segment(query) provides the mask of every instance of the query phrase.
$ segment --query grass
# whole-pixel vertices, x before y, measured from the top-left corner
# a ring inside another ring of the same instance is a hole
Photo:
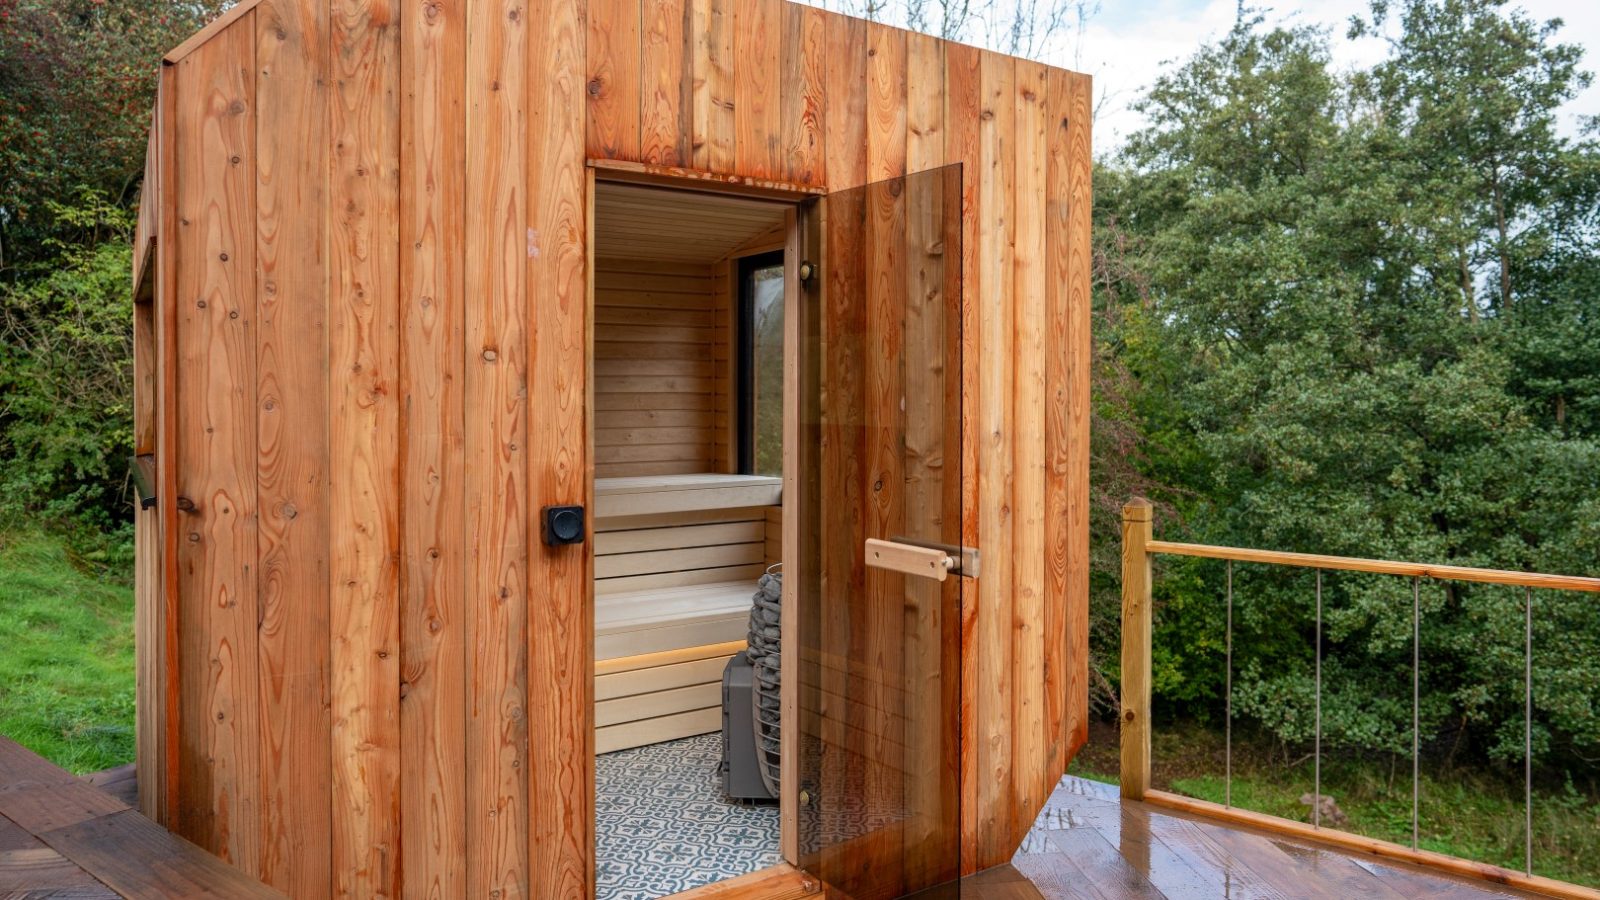
[[[1429,771],[1426,762],[1420,778],[1419,845],[1425,849],[1520,870],[1524,864],[1524,809],[1521,780],[1495,772],[1460,768],[1448,773]],[[1411,841],[1410,759],[1392,762],[1376,759],[1356,760],[1324,757],[1322,768],[1322,794],[1333,797],[1349,820],[1341,829],[1407,846]],[[1534,868],[1535,874],[1600,888],[1600,798],[1586,795],[1568,783],[1534,790]],[[1299,821],[1310,821],[1310,807],[1299,800],[1313,790],[1314,778],[1310,759],[1285,763],[1274,746],[1241,745],[1236,730],[1232,802],[1237,807]],[[1222,737],[1195,723],[1158,728],[1153,738],[1152,786],[1212,802],[1224,802]],[[1089,746],[1074,761],[1071,774],[1108,783],[1117,783],[1117,733],[1114,725],[1092,730]]]
[[[66,769],[81,774],[133,762],[135,742],[133,595],[131,584],[88,571],[74,562],[64,541],[40,532],[0,532],[0,732]]]

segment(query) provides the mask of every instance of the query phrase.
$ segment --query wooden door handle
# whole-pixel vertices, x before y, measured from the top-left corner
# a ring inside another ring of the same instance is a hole
[[[930,578],[943,582],[957,564],[956,560],[942,550],[877,539],[866,539],[865,544],[865,561],[868,566],[896,571],[915,576]]]

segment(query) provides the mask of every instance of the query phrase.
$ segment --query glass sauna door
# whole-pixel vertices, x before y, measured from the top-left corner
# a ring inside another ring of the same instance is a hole
[[[976,561],[962,552],[962,313],[961,166],[955,165],[829,194],[802,211],[796,311],[793,322],[795,430],[785,506],[796,516],[790,584],[797,621],[797,650],[794,725],[796,835],[800,865],[842,896],[864,900],[897,897],[955,882],[960,866],[960,716],[962,592]]]

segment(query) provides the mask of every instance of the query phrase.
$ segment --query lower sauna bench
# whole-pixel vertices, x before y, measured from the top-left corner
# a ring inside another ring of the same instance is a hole
[[[696,474],[595,479],[595,699],[596,753],[602,753],[716,731],[721,728],[721,676],[727,660],[744,648],[752,596],[768,561],[768,531],[782,520],[768,512],[781,504],[781,479],[758,476]]]

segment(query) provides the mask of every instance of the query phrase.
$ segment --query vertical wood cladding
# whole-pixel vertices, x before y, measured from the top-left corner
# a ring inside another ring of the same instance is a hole
[[[588,257],[591,156],[682,166],[840,189],[950,163],[963,163],[963,534],[984,552],[982,579],[966,588],[963,611],[963,864],[969,871],[1005,860],[1086,734],[1089,154],[1087,77],[777,0],[261,0],[241,4],[166,61],[151,166],[157,224],[155,444],[162,509],[141,519],[141,651],[162,657],[142,695],[169,700],[152,735],[167,825],[294,896],[586,897],[592,889],[590,551],[541,545],[536,515],[543,504],[587,501],[595,462]]]

